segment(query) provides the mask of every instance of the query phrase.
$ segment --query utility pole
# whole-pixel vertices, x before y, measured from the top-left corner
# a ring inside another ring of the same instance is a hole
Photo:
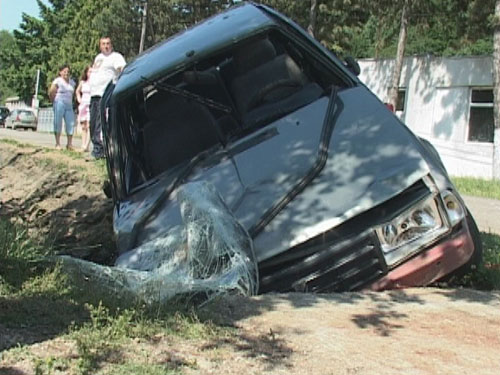
[[[147,12],[148,2],[149,1],[145,0],[142,2],[144,3],[143,8],[142,17],[141,34],[139,50],[139,53],[143,53],[142,52],[144,48],[144,44],[146,32],[147,16]]]
[[[311,0],[310,4],[310,8],[309,19],[310,19],[309,24],[307,30],[309,34],[313,37],[315,37],[316,26],[317,16],[317,8],[318,4],[317,0]]]
[[[494,30],[494,34],[493,38],[494,42],[493,63],[494,93],[494,142],[493,173],[493,178],[499,180],[500,180],[500,107],[500,0],[496,0],[495,5]]]
[[[390,103],[395,112],[397,104],[398,92],[402,69],[407,36],[407,32],[409,17],[410,4],[410,0],[404,0],[403,5],[401,19],[399,38],[397,48],[397,55],[395,61],[395,65],[391,82],[388,95],[388,103]]]
[[[36,83],[35,88],[35,93],[32,99],[32,108],[36,109],[37,110],[39,106],[38,95],[39,82],[40,74],[40,69],[37,69]]]

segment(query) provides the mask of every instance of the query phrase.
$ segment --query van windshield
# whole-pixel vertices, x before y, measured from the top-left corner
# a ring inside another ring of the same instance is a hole
[[[273,30],[240,42],[215,54],[155,81],[145,81],[144,85],[132,95],[120,101],[116,106],[116,121],[121,130],[121,168],[125,172],[123,177],[127,193],[160,174],[183,170],[179,166],[186,165],[203,154],[212,155],[218,150],[328,94],[330,86],[344,87],[348,84],[321,64],[306,50],[278,31]]]

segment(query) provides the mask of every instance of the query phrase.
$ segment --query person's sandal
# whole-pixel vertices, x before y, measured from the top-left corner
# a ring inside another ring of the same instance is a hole
[[[66,150],[73,151],[74,151],[74,147],[70,145],[67,145],[66,148]]]

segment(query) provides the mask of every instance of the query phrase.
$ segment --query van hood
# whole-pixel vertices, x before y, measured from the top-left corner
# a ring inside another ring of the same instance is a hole
[[[340,91],[336,100],[336,113],[333,132],[329,141],[327,162],[321,172],[300,194],[290,201],[254,239],[255,253],[258,261],[262,261],[310,239],[388,200],[404,190],[430,172],[429,167],[422,155],[420,143],[414,135],[362,85]],[[323,97],[314,102],[270,124],[260,131],[252,134],[227,148],[210,159],[189,177],[189,181],[205,180],[214,185],[229,208],[247,230],[257,223],[267,211],[291,191],[315,163],[319,152],[320,138],[329,97]],[[140,191],[118,205],[115,212],[115,230],[118,235],[118,246],[121,253],[134,246],[151,239],[176,225],[182,224],[178,204],[175,199],[175,191],[153,214],[149,213],[170,181],[167,177],[155,184]],[[136,227],[147,214],[148,220]]]

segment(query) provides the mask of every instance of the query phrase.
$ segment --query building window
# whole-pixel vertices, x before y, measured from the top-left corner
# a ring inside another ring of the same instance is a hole
[[[493,142],[494,128],[493,101],[493,91],[490,87],[486,89],[471,89],[470,104],[468,135],[468,140],[474,142]]]
[[[399,88],[398,91],[398,93],[396,105],[396,111],[399,111],[404,112],[405,108],[406,90],[406,88]]]

